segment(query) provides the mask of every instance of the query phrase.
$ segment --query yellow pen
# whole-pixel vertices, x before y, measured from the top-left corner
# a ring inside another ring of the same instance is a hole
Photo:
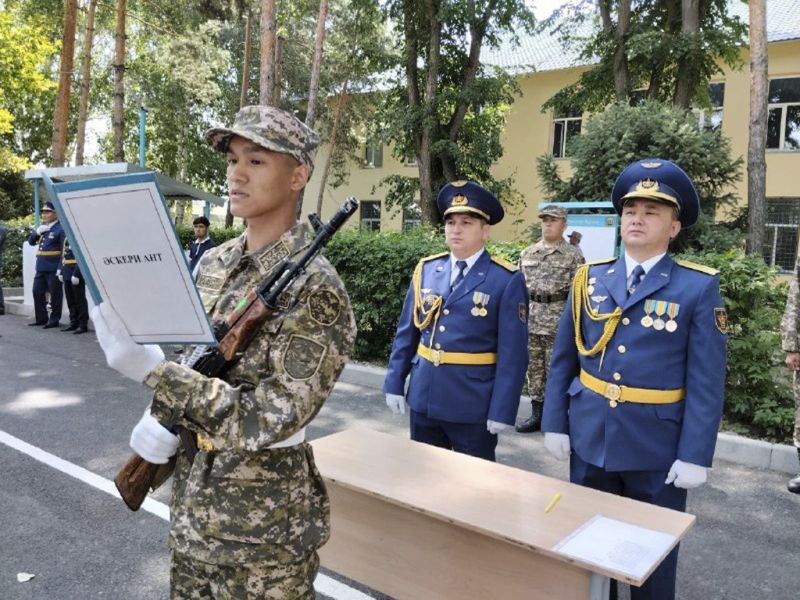
[[[545,509],[544,513],[549,513],[561,497],[561,493],[556,493],[553,498],[550,502]]]

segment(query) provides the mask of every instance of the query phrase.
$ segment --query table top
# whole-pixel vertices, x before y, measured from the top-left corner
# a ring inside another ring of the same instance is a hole
[[[679,542],[696,521],[693,515],[663,508],[507,466],[364,428],[355,428],[312,441],[317,466],[326,480],[384,501],[574,564],[581,565],[589,570],[640,585],[653,569],[640,580],[559,553],[552,548],[593,517],[599,515],[670,534]],[[544,512],[558,492],[562,496],[549,512]]]

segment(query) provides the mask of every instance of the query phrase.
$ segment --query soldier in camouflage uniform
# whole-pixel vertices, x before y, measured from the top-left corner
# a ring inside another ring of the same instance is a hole
[[[798,450],[798,456],[800,460],[800,378],[797,373],[800,369],[800,280],[800,259],[799,259],[791,282],[784,314],[781,325],[782,337],[782,349],[787,353],[785,363],[793,373],[793,389],[795,404],[794,444]],[[788,482],[787,487],[791,493],[800,493],[800,473]]]
[[[101,305],[98,335],[111,366],[155,389],[152,405],[132,434],[131,445],[147,461],[164,463],[177,451],[178,441],[164,426],[179,424],[197,433],[199,452],[191,466],[181,450],[177,455],[172,492],[170,543],[172,554],[171,586],[172,598],[243,598],[314,599],[313,582],[320,564],[316,551],[329,537],[329,499],[305,437],[305,426],[315,417],[333,388],[353,346],[356,330],[348,296],[337,273],[327,260],[319,255],[279,300],[279,312],[265,323],[238,363],[222,379],[205,377],[186,366],[165,360],[150,346],[126,347],[127,360],[123,361],[108,343],[105,324],[118,331],[105,303]],[[240,237],[208,251],[201,260],[196,282],[206,311],[213,322],[225,319],[247,292],[264,280],[283,259],[301,255],[312,239],[307,226],[295,224],[296,202],[311,172],[318,136],[292,115],[271,107],[249,106],[240,111],[231,129],[211,129],[205,136],[210,145],[228,156],[227,174],[233,215],[247,218],[248,228]]]
[[[567,211],[562,207],[550,205],[541,209],[538,215],[541,221],[543,238],[520,253],[519,266],[525,278],[530,297],[528,343],[529,362],[528,369],[528,392],[532,401],[532,416],[517,424],[516,430],[521,433],[531,433],[539,430],[541,423],[545,383],[549,367],[558,322],[565,307],[569,288],[577,268],[586,261],[578,246],[572,245],[562,238],[566,228]]]

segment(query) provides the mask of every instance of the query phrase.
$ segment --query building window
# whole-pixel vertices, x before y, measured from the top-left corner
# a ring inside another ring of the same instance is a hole
[[[794,151],[800,150],[800,77],[770,79],[768,97],[767,149]]]
[[[403,213],[402,228],[403,232],[407,232],[413,230],[421,225],[421,209],[417,206],[412,206],[403,209]]]
[[[553,138],[552,153],[555,158],[562,158],[566,156],[566,151],[567,145],[572,138],[580,134],[582,118],[582,111],[579,109],[572,109],[567,111],[558,113],[554,116],[553,127]]]
[[[765,222],[765,236],[763,252],[763,256],[766,263],[785,272],[793,271],[797,255],[798,237],[800,230],[800,198],[779,198],[767,200]]]
[[[365,146],[365,154],[364,158],[366,167],[371,168],[378,168],[382,167],[383,159],[383,144],[378,140],[368,140]]]
[[[700,128],[711,131],[720,131],[722,126],[725,85],[723,81],[719,83],[711,83],[709,86],[709,98],[710,108],[696,108],[692,111],[697,115]]]
[[[381,202],[378,200],[366,200],[360,202],[360,222],[362,231],[375,232],[379,232],[381,223]]]

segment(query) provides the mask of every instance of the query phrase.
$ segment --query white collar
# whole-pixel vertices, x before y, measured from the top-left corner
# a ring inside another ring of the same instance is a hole
[[[201,244],[208,240],[210,236],[208,234],[202,239],[198,239],[196,238],[194,243],[199,244]]]
[[[626,251],[625,255],[626,273],[626,277],[629,279],[635,267],[640,263],[646,275],[666,254],[666,252],[659,254],[648,259],[641,263],[636,262]]]

